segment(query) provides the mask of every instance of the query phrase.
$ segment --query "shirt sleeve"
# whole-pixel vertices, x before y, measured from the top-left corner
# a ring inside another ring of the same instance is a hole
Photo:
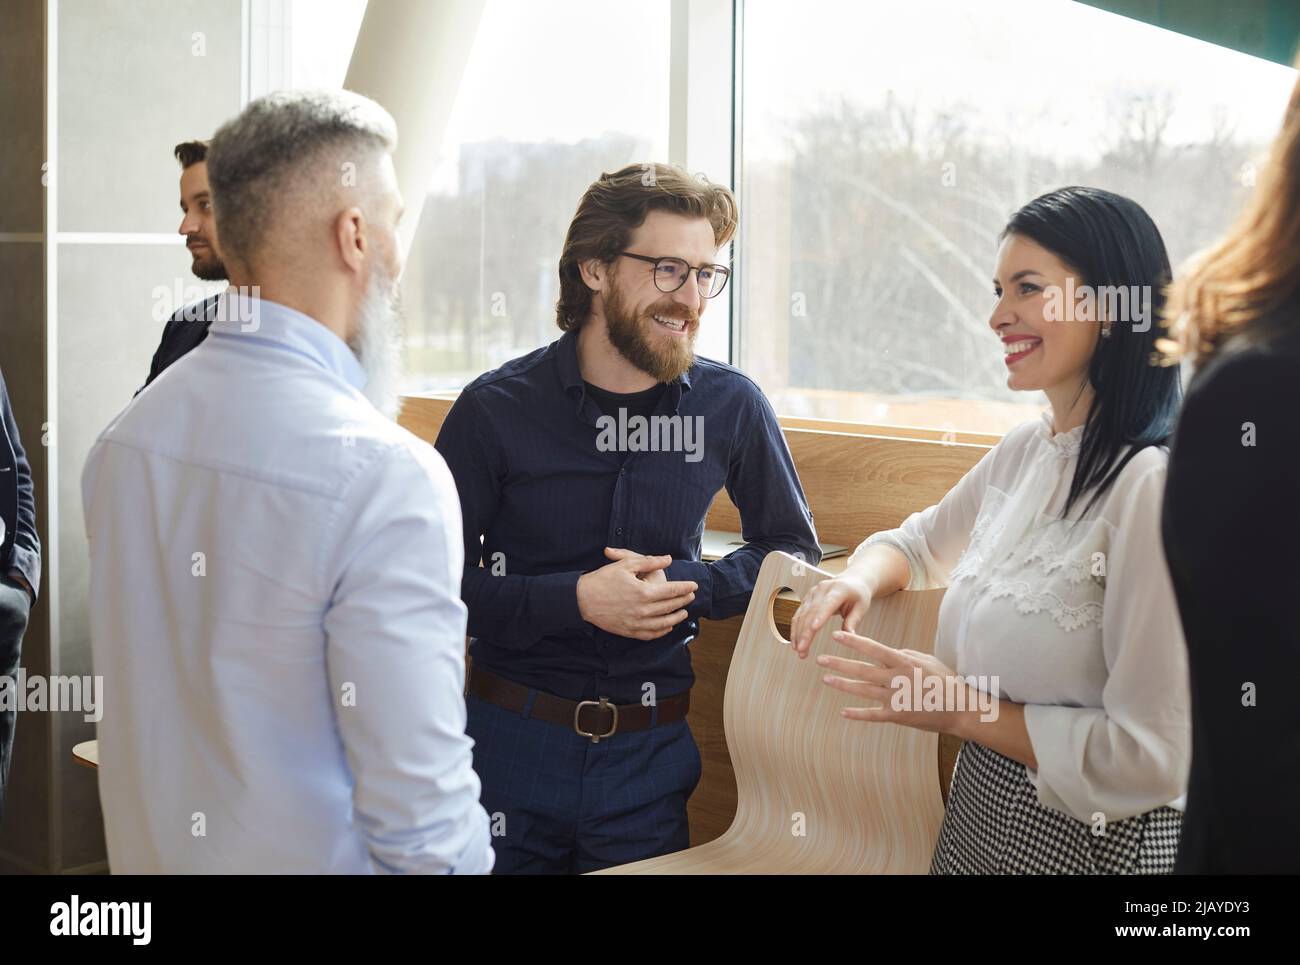
[[[1145,470],[1122,495],[1115,532],[1107,555],[1102,640],[1108,676],[1102,694],[1102,709],[1032,704],[1025,706],[1025,721],[1039,769],[1027,771],[1042,803],[1090,823],[1100,814],[1110,823],[1174,802],[1185,793],[1190,761],[1190,718],[1188,673],[1184,639],[1160,537],[1160,517],[1166,471],[1163,464]]]
[[[590,626],[582,619],[577,600],[577,586],[582,570],[537,575],[497,574],[479,565],[482,555],[482,538],[492,524],[498,510],[507,463],[483,407],[472,391],[462,391],[444,420],[435,445],[454,478],[463,520],[462,539],[464,561],[461,592],[468,609],[468,633],[491,641],[493,645],[523,651],[545,637],[571,631],[584,631]]]
[[[1021,437],[1013,433],[1003,439],[980,459],[938,503],[909,516],[899,527],[871,535],[859,545],[847,563],[851,567],[859,554],[870,545],[883,544],[894,547],[907,558],[910,576],[906,590],[920,590],[947,587],[950,572],[968,546],[995,462],[1005,447],[1021,445]]]
[[[739,512],[745,545],[717,561],[674,560],[664,573],[669,581],[689,580],[698,583],[695,599],[686,607],[689,616],[719,620],[745,612],[764,558],[773,551],[784,551],[815,566],[820,560],[820,550],[808,505],[783,433],[770,403],[757,387],[753,385],[746,416],[734,437],[736,441],[729,461],[726,490]]]
[[[493,864],[487,815],[479,803],[480,782],[473,769],[463,693],[465,609],[458,596],[462,560],[459,511],[452,482],[441,459],[428,446],[398,444],[359,477],[345,503],[334,594],[324,617],[328,673],[340,736],[355,783],[353,794],[356,823],[379,873],[487,873]]]

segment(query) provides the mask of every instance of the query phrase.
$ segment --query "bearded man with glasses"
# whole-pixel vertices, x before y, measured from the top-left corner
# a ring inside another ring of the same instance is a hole
[[[702,618],[723,619],[745,611],[763,557],[779,549],[816,564],[821,556],[808,507],[774,411],[755,383],[730,365],[694,356],[693,347],[707,303],[725,289],[731,270],[717,262],[738,226],[732,191],[668,165],[636,164],[603,176],[586,190],[570,226],[559,262],[558,341],[481,376],[461,391],[435,443],[455,478],[462,506],[471,669],[467,690],[468,726],[500,873],[579,873],[681,850],[689,845],[686,804],[700,777],[701,759],[686,720],[693,675],[688,647]],[[701,561],[701,539],[711,501],[724,487],[740,512],[746,544],[720,560]],[[609,421],[639,427],[610,444]]]

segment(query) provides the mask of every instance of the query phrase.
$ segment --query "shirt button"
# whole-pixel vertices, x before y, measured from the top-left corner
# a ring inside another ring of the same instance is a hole
[[[620,528],[616,528],[616,535],[622,535],[623,531],[623,528],[619,527]]]
[[[624,468],[620,468],[619,474],[622,475],[620,476],[625,475],[626,471],[626,469]]]

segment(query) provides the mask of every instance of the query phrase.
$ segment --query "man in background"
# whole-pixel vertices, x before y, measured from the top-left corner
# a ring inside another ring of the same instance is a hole
[[[0,676],[15,680],[21,660],[21,648],[30,613],[40,585],[41,549],[36,527],[34,489],[29,464],[21,442],[2,373],[0,373]],[[16,708],[0,710],[0,818],[3,814],[17,717]]]
[[[182,169],[180,179],[180,202],[183,218],[178,230],[186,239],[186,245],[192,256],[191,271],[202,281],[221,281],[227,279],[227,272],[219,250],[206,164],[209,141],[194,140],[175,145],[174,154]],[[160,343],[153,357],[145,386],[149,385],[169,366],[203,341],[216,314],[219,295],[214,295],[202,301],[179,308],[166,323]]]
[[[459,598],[462,558],[459,506],[451,477],[434,449],[396,425],[397,323],[394,304],[402,260],[396,229],[403,208],[392,161],[397,129],[387,112],[363,96],[342,92],[276,93],[254,102],[215,134],[209,153],[212,194],[232,287],[207,339],[123,411],[93,446],[82,478],[91,561],[90,606],[94,667],[104,677],[100,788],[110,866],[122,873],[244,873],[487,872],[492,863],[487,814],[480,807],[463,702],[465,609]]]

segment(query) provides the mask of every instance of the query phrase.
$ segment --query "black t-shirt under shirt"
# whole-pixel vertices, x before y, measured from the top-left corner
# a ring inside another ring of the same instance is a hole
[[[626,409],[629,420],[632,416],[639,415],[648,418],[653,414],[667,386],[667,383],[659,383],[644,391],[632,393],[614,393],[598,387],[584,380],[585,390],[595,401],[603,414],[617,418],[620,409]]]

